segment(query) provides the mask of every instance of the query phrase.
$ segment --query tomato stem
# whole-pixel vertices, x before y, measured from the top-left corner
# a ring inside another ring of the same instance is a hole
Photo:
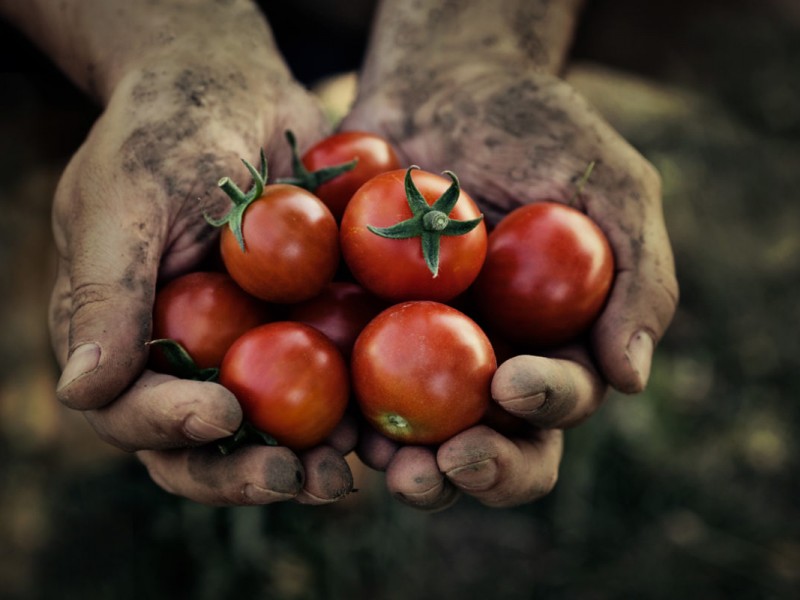
[[[423,215],[423,225],[427,231],[433,232],[438,231],[443,231],[448,225],[450,220],[448,216],[440,211],[432,210]]]
[[[569,206],[573,206],[576,199],[583,191],[592,173],[596,163],[596,161],[591,161],[588,165],[584,172],[576,183],[575,188],[567,203]]]
[[[292,154],[292,163],[293,177],[279,178],[276,182],[295,185],[313,193],[323,184],[356,167],[358,161],[357,157],[345,163],[322,168],[312,172],[307,169],[303,163],[298,149],[295,136],[291,130],[286,130],[285,136],[291,148]]]
[[[463,235],[471,231],[481,223],[483,216],[467,221],[452,219],[448,216],[455,206],[460,196],[460,184],[455,174],[450,171],[443,172],[451,179],[451,186],[430,206],[413,181],[411,174],[418,166],[413,165],[406,170],[404,183],[407,200],[413,216],[392,226],[380,228],[369,225],[367,227],[372,233],[390,239],[404,239],[420,237],[424,260],[434,278],[438,276],[441,235],[452,236]]]
[[[258,170],[246,160],[241,160],[250,173],[253,180],[253,184],[246,194],[228,177],[223,177],[218,181],[218,185],[229,197],[233,201],[233,206],[223,217],[216,219],[207,214],[204,214],[206,221],[214,227],[221,227],[227,224],[233,233],[241,250],[245,252],[246,248],[242,230],[242,224],[244,212],[251,203],[262,196],[266,184],[268,171],[265,154],[262,147],[260,151],[260,169]]]
[[[396,413],[389,413],[378,416],[381,424],[381,430],[386,432],[395,439],[402,439],[409,435],[411,425],[406,418]]]

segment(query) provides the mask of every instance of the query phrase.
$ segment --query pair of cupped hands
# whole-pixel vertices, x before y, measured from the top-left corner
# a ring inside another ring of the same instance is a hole
[[[50,315],[53,344],[63,371],[56,394],[66,406],[81,411],[102,440],[138,455],[154,481],[165,490],[208,505],[248,505],[288,500],[321,505],[346,497],[353,489],[353,477],[344,457],[355,448],[365,464],[385,472],[388,490],[404,503],[423,509],[444,509],[465,493],[490,506],[511,506],[536,500],[555,486],[563,450],[563,430],[584,421],[600,407],[610,386],[628,394],[642,391],[648,379],[653,351],[675,312],[677,292],[672,255],[662,213],[659,175],[563,79],[506,68],[481,70],[473,67],[467,72],[449,71],[416,97],[391,80],[362,89],[339,129],[373,131],[390,139],[404,164],[416,164],[432,172],[452,170],[492,223],[520,204],[543,200],[572,201],[597,222],[609,238],[615,254],[616,278],[606,307],[586,339],[540,356],[520,355],[501,363],[492,381],[492,398],[504,409],[533,425],[524,437],[506,437],[484,425],[475,426],[435,448],[397,445],[347,417],[324,445],[296,454],[284,447],[253,445],[223,457],[213,442],[236,431],[243,417],[236,398],[219,384],[178,379],[146,369],[153,302],[157,284],[197,268],[219,241],[203,214],[222,215],[230,202],[216,184],[222,175],[248,185],[241,158],[254,162],[261,147],[267,151],[270,179],[290,174],[290,151],[283,134],[291,128],[302,149],[330,134],[331,128],[315,96],[291,79],[275,84],[268,95],[249,93],[244,83],[186,69],[137,70],[121,79],[87,138],[69,164],[55,194],[53,217],[59,264]],[[596,165],[590,181],[575,198],[575,181],[593,160]]]

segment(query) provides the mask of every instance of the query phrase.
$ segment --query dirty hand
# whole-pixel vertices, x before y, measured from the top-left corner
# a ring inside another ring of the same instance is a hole
[[[462,490],[490,506],[509,506],[531,501],[549,492],[556,482],[563,442],[562,429],[583,421],[600,406],[609,385],[625,393],[639,393],[647,383],[653,351],[672,318],[678,298],[672,255],[662,213],[659,176],[649,163],[627,144],[572,88],[556,76],[509,65],[472,65],[404,72],[406,77],[367,82],[342,128],[374,130],[390,138],[404,161],[432,171],[451,170],[457,174],[464,189],[481,204],[489,222],[495,222],[519,205],[542,200],[569,201],[591,217],[608,236],[616,257],[615,279],[607,305],[593,327],[588,342],[557,349],[544,356],[520,355],[501,363],[492,382],[492,398],[507,411],[532,425],[529,436],[507,437],[483,425],[469,429],[440,446],[436,452],[418,447],[400,448],[373,433],[360,439],[360,452],[366,463],[387,471],[387,482],[392,492],[411,505],[431,509],[446,507]],[[575,183],[592,161],[597,165],[581,193],[575,196]]]
[[[218,243],[215,231],[205,222],[204,213],[219,215],[229,208],[229,200],[215,185],[221,176],[229,175],[244,188],[248,183],[241,157],[256,163],[260,147],[266,148],[272,176],[287,175],[289,157],[283,134],[292,127],[302,147],[325,135],[328,126],[315,100],[293,80],[276,52],[266,23],[251,2],[236,2],[231,6],[160,5],[155,14],[122,2],[101,2],[87,8],[82,2],[69,3],[72,19],[110,58],[93,69],[94,81],[81,80],[83,53],[61,61],[63,68],[101,100],[104,110],[64,173],[54,199],[53,224],[59,259],[57,280],[52,298],[50,320],[54,348],[63,370],[56,394],[63,404],[83,412],[100,437],[113,445],[137,453],[156,482],[166,490],[207,504],[258,504],[293,498],[310,503],[326,503],[344,495],[352,488],[352,476],[342,456],[355,441],[346,426],[342,426],[330,443],[297,456],[285,448],[251,447],[223,458],[210,443],[235,432],[243,417],[237,399],[220,385],[183,380],[146,370],[153,303],[157,283],[189,271]],[[136,50],[126,53],[126,41]]]

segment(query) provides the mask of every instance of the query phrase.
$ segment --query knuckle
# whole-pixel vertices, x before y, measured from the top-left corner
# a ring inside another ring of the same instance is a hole
[[[114,297],[114,291],[113,286],[103,283],[81,282],[72,289],[72,315],[85,311],[88,308],[107,302]]]

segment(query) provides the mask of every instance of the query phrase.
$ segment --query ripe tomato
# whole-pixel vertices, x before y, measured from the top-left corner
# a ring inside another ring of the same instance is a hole
[[[340,229],[341,250],[346,264],[360,284],[378,296],[391,301],[420,300],[424,299],[445,302],[454,298],[468,288],[479,272],[485,257],[487,240],[486,229],[481,213],[473,200],[459,188],[454,175],[448,180],[440,176],[412,168],[407,171],[395,170],[377,176],[362,186],[352,198],[344,214]],[[415,217],[421,217],[425,231],[418,237],[384,237],[375,230],[390,231],[408,223]],[[449,228],[439,232],[427,230],[427,216],[446,216],[441,225]],[[455,203],[445,211],[434,210],[437,200],[448,198]],[[431,245],[435,246],[436,269],[432,268]]]
[[[357,284],[348,282],[332,282],[317,296],[304,302],[291,305],[288,309],[287,318],[291,321],[301,322],[311,326],[323,333],[335,344],[345,358],[349,359],[356,339],[366,324],[387,306],[380,300]]]
[[[301,188],[287,184],[265,184],[266,164],[262,154],[261,173],[245,161],[254,179],[254,186],[246,195],[226,177],[219,184],[232,198],[234,206],[229,214],[218,220],[208,219],[215,226],[230,225],[222,229],[220,243],[222,259],[232,278],[245,290],[256,297],[275,303],[289,303],[303,301],[316,295],[332,280],[338,265],[339,253],[337,224],[329,210],[316,196]]]
[[[271,309],[267,304],[243,291],[227,274],[218,272],[194,272],[174,279],[161,288],[156,295],[153,312],[153,339],[172,339],[182,346],[200,369],[219,367],[226,352],[232,343],[246,331],[266,322],[271,318]],[[154,347],[151,354],[153,366],[159,371],[172,372],[159,348]]]
[[[510,341],[534,347],[553,346],[571,341],[589,328],[604,306],[614,277],[614,260],[612,250],[603,232],[587,215],[564,204],[553,202],[539,202],[519,207],[504,217],[489,236],[489,245],[485,264],[472,290],[481,316],[481,322]]]
[[[219,382],[235,395],[241,406],[245,417],[253,426],[275,438],[281,444],[295,450],[303,450],[318,445],[332,432],[343,416],[349,399],[349,375],[344,359],[331,341],[318,331],[304,324],[282,321],[263,325],[247,332],[234,343],[226,354],[221,365]]]
[[[363,415],[378,431],[391,438],[409,444],[438,444],[480,421],[489,406],[491,380],[496,368],[496,360],[488,338],[476,323],[456,309],[437,302],[416,301],[395,305],[384,311],[365,327],[355,344],[351,364],[354,393]]]
[[[355,167],[319,184],[310,179],[310,188],[299,181],[296,183],[315,193],[329,208],[338,222],[342,217],[346,206],[355,192],[366,182],[378,174],[401,168],[401,164],[391,144],[384,138],[376,134],[362,131],[348,131],[334,134],[320,141],[304,152],[301,161],[308,174],[322,173],[329,168],[356,160]]]

